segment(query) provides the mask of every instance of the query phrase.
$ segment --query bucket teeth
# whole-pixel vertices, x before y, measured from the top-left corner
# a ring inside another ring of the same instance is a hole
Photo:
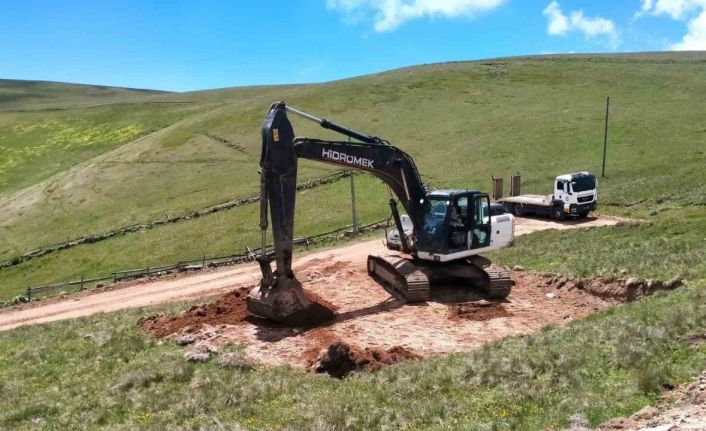
[[[307,309],[311,304],[305,295],[300,282],[293,278],[288,278],[280,277],[275,279],[271,286],[262,283],[251,290],[246,299],[247,310],[256,315],[280,322],[286,321],[293,316]]]

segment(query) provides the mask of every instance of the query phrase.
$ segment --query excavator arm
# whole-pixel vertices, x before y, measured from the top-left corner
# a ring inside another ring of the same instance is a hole
[[[262,147],[260,163],[260,225],[262,232],[262,253],[258,258],[263,276],[259,288],[250,293],[248,306],[253,313],[277,320],[285,320],[287,315],[303,310],[310,305],[292,271],[292,258],[296,188],[298,158],[310,159],[368,172],[378,177],[389,186],[412,220],[415,232],[419,232],[424,218],[422,205],[426,192],[414,162],[409,155],[379,138],[358,132],[287,106],[281,101],[270,106],[262,128]],[[357,141],[332,141],[309,138],[295,138],[293,128],[287,116],[288,111]],[[391,198],[390,205],[405,251],[414,252],[414,240],[405,238],[395,200]],[[265,253],[265,235],[268,224],[268,205],[272,224],[274,256]],[[274,257],[276,268],[273,274],[270,264]]]
[[[341,141],[329,141],[307,138],[295,138],[294,147],[297,157],[339,165],[351,169],[366,171],[381,179],[397,197],[397,201],[391,198],[389,203],[397,227],[402,233],[396,201],[400,202],[411,219],[417,232],[423,222],[423,214],[422,203],[426,192],[413,161],[407,154],[392,145],[379,143],[368,143]],[[410,252],[414,251],[407,238],[402,235],[405,251]]]

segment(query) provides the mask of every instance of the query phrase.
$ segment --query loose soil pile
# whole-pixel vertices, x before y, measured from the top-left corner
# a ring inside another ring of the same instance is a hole
[[[340,377],[356,371],[369,371],[410,358],[438,355],[471,350],[485,343],[508,336],[532,332],[551,324],[559,324],[587,316],[595,311],[627,302],[663,289],[672,289],[681,285],[681,281],[660,282],[648,280],[606,278],[574,279],[556,275],[518,271],[511,272],[514,285],[510,295],[502,301],[488,300],[479,291],[466,286],[449,284],[433,286],[430,300],[421,304],[406,304],[395,295],[387,291],[368,276],[364,259],[348,260],[331,257],[310,260],[295,270],[312,300],[328,310],[337,308],[332,320],[316,325],[283,325],[252,316],[246,309],[245,297],[250,286],[239,286],[216,302],[196,306],[177,316],[151,316],[140,320],[140,326],[155,337],[168,337],[183,344],[204,342],[215,349],[226,344],[242,344],[249,359],[265,365],[287,365]]]
[[[206,325],[237,325],[249,322],[260,325],[275,327],[287,327],[291,326],[306,328],[320,325],[334,318],[336,307],[311,292],[305,291],[305,295],[311,303],[310,307],[289,317],[286,323],[281,323],[269,321],[252,314],[247,308],[245,300],[249,291],[249,287],[241,287],[226,294],[220,299],[215,302],[194,306],[177,316],[155,315],[141,318],[137,323],[141,328],[155,337],[162,338],[178,332],[194,333]]]
[[[186,332],[194,332],[206,325],[237,325],[242,323],[251,316],[244,301],[248,291],[244,286],[228,293],[216,302],[193,306],[180,315],[173,316],[157,315],[141,318],[137,324],[144,330],[154,336],[160,338],[173,334],[182,330]]]

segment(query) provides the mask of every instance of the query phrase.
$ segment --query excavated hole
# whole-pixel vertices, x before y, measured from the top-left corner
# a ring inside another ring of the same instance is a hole
[[[308,369],[317,373],[327,374],[333,377],[341,379],[354,372],[368,372],[377,370],[384,366],[398,363],[407,360],[421,357],[400,346],[396,346],[386,350],[373,348],[367,348],[361,349],[340,341],[336,341],[320,352],[319,356],[312,361]]]

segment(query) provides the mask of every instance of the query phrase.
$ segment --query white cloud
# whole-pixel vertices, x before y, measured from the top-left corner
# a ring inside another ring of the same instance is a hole
[[[569,29],[569,23],[568,18],[564,15],[556,1],[552,1],[543,11],[543,15],[548,18],[548,23],[547,32],[551,35],[563,35],[567,33]]]
[[[459,18],[457,17],[472,18],[480,13],[487,12],[499,6],[507,0],[327,0],[327,9],[343,12],[346,21],[354,22],[373,16],[375,30],[379,32],[391,31],[408,21],[425,17]]]
[[[588,38],[593,38],[599,36],[606,36],[611,45],[617,45],[618,37],[616,26],[611,20],[600,17],[586,17],[582,11],[573,11],[567,16],[561,9],[558,1],[552,1],[543,11],[543,15],[548,19],[547,30],[548,35],[562,36],[572,31],[578,31]]]
[[[683,20],[688,21],[687,28],[687,32],[683,37],[681,41],[670,45],[669,48],[675,50],[706,50],[706,0],[643,0],[638,17],[646,14],[657,15],[667,15],[675,20]]]
[[[654,0],[643,0],[642,2],[641,9],[640,13],[645,13],[652,9],[654,2]]]
[[[600,35],[616,35],[616,28],[614,23],[610,20],[599,17],[593,18],[585,17],[582,11],[571,12],[570,22],[573,26],[589,37],[594,37]]]
[[[672,45],[671,48],[675,50],[706,50],[706,9],[705,7],[697,17],[689,21],[688,26],[688,32],[683,37],[681,41]]]
[[[659,0],[653,1],[643,0],[642,9],[645,12],[649,12],[656,15],[663,14],[669,15],[674,19],[685,19],[689,13],[699,9],[703,9],[706,5],[706,0]]]

